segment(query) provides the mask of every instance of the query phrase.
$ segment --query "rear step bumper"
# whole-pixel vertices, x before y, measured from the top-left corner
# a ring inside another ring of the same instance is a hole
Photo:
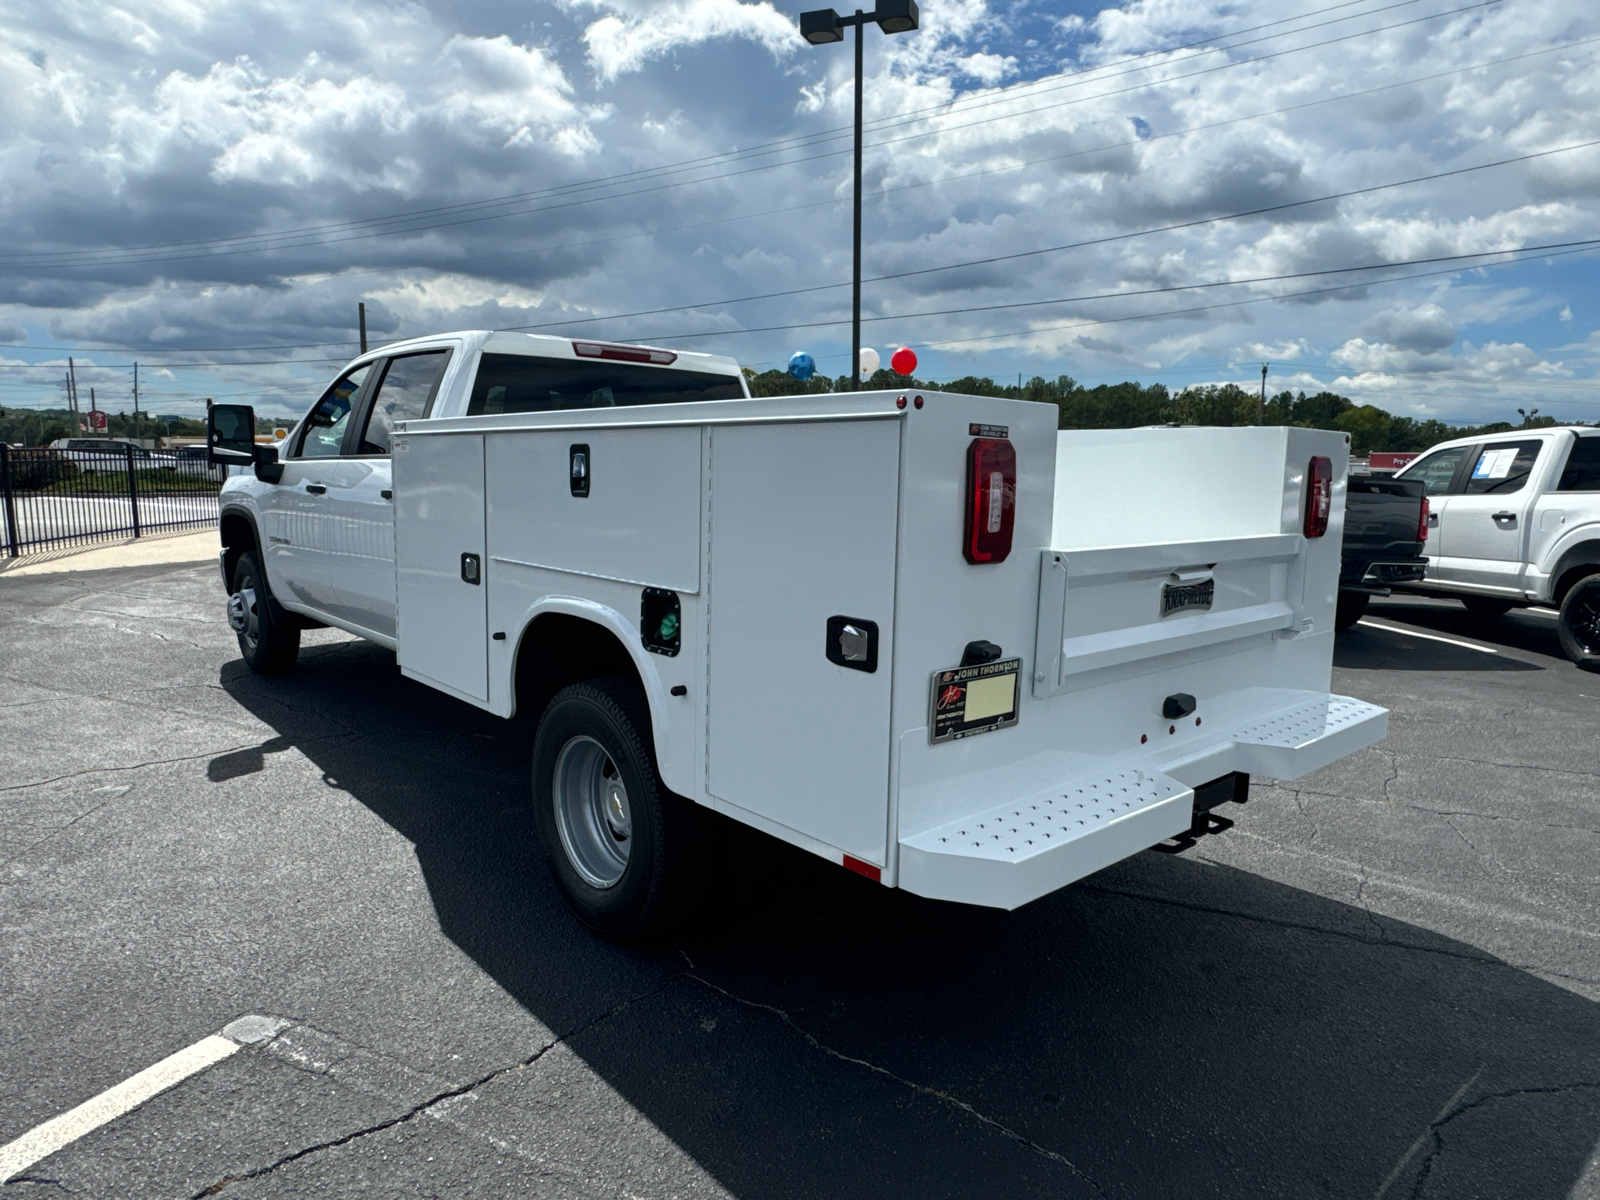
[[[1157,765],[1125,764],[1113,770],[1064,781],[1041,792],[980,810],[960,819],[901,840],[898,886],[927,897],[1013,909],[1191,828],[1195,791],[1166,772],[1205,781],[1234,771],[1292,779],[1382,740],[1387,731],[1387,710],[1352,698],[1323,694],[1256,719],[1211,741],[1201,752]]]

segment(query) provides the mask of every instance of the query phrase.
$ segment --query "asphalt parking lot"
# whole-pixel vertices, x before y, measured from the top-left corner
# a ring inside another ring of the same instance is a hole
[[[722,830],[714,903],[675,946],[625,950],[593,939],[570,917],[524,836],[528,726],[504,723],[401,678],[391,654],[333,633],[310,634],[296,675],[276,681],[249,674],[224,623],[214,566],[145,568],[0,580],[0,955],[0,1145],[248,1014],[260,1039],[26,1169],[0,1196],[574,1196],[1237,1197],[1600,1197],[1600,776],[1595,739],[1600,681],[1560,658],[1553,620],[1534,613],[1476,622],[1454,604],[1381,600],[1339,646],[1334,688],[1393,709],[1387,742],[1287,787],[1259,780],[1231,830],[1179,855],[1145,853],[1011,915],[919,901],[758,837]]]

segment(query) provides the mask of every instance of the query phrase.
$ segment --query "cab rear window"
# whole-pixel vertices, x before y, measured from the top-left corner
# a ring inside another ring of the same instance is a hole
[[[1557,488],[1560,491],[1600,491],[1600,437],[1587,436],[1577,438],[1570,452]]]
[[[590,362],[507,354],[484,354],[480,362],[467,409],[468,415],[532,412],[734,399],[745,397],[738,377],[619,362]]]

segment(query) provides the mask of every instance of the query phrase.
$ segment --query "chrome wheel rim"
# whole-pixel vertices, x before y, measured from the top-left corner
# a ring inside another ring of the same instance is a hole
[[[632,841],[632,816],[626,787],[611,756],[599,742],[585,735],[569,739],[558,755],[553,774],[553,806],[561,844],[569,863],[588,884],[601,890],[617,885],[628,866]]]
[[[253,651],[259,640],[259,615],[256,595],[253,588],[246,586],[229,596],[227,604],[227,616],[230,627],[237,633],[248,649]]]

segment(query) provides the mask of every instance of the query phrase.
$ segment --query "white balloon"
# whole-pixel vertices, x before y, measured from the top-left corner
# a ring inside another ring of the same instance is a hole
[[[870,376],[878,370],[880,365],[880,357],[877,351],[870,347],[862,347],[860,351],[860,374],[865,377]]]

